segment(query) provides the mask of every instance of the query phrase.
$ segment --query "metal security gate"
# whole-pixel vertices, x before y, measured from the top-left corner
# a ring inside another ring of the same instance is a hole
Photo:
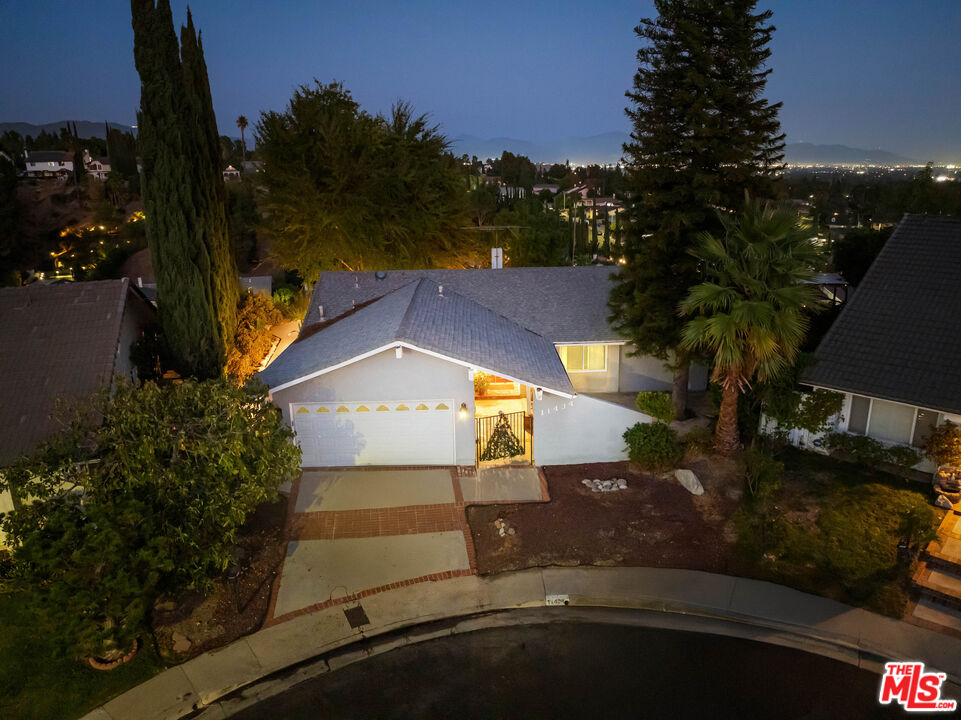
[[[527,431],[526,414],[522,411],[510,413],[500,413],[494,416],[479,417],[475,419],[475,456],[479,462],[527,455]]]

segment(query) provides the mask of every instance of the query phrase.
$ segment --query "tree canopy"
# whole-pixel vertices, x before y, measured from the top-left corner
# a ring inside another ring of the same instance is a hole
[[[92,655],[111,648],[127,649],[143,628],[155,599],[161,593],[177,593],[190,586],[203,588],[210,578],[228,567],[239,528],[257,506],[276,497],[277,488],[298,470],[300,451],[291,441],[292,433],[262,388],[241,388],[226,380],[160,385],[150,382],[136,388],[125,382],[97,396],[92,404],[78,409],[66,429],[31,457],[6,470],[0,481],[32,499],[0,520],[12,550],[16,582],[31,593],[70,645]]]
[[[809,324],[806,311],[819,303],[816,291],[803,281],[812,279],[819,259],[817,249],[808,232],[800,227],[793,212],[779,209],[767,203],[750,201],[736,217],[721,216],[724,234],[701,233],[696,254],[703,263],[705,280],[690,289],[679,309],[687,320],[682,330],[681,345],[687,351],[706,351],[713,359],[713,379],[722,386],[722,402],[716,430],[715,447],[722,453],[730,453],[738,445],[737,396],[756,379],[762,382],[772,381],[790,369],[799,351]]]
[[[625,212],[625,266],[618,275],[610,302],[613,326],[633,343],[635,352],[669,359],[680,347],[682,323],[676,312],[677,305],[699,280],[698,262],[690,253],[700,232],[719,230],[716,208],[735,212],[743,206],[746,191],[757,197],[771,197],[773,176],[780,169],[784,144],[777,117],[780,103],[770,104],[763,96],[769,69],[765,69],[773,27],[768,24],[771,12],[754,13],[754,0],[719,3],[712,0],[656,0],[657,19],[644,19],[634,30],[643,45],[637,54],[638,68],[628,97],[632,105],[626,111],[633,124],[630,142],[624,146],[631,196]],[[677,363],[682,372],[675,379],[675,403],[680,414],[686,398],[686,360],[683,354]]]
[[[237,273],[228,244],[224,185],[220,173],[220,149],[202,46],[188,11],[187,25],[182,27],[179,45],[175,34],[168,0],[131,0],[135,62],[141,81],[138,141],[143,160],[143,191],[148,243],[157,280],[158,312],[164,336],[177,371],[203,379],[221,374],[233,334],[238,293]]]
[[[408,103],[396,104],[388,117],[366,113],[340,83],[316,83],[298,87],[284,112],[263,112],[257,125],[257,145],[264,167],[266,232],[272,239],[275,258],[310,281],[323,269],[453,266],[464,261],[466,238],[461,229],[467,222],[466,193],[461,165],[448,151],[448,141],[425,115],[415,116]]]

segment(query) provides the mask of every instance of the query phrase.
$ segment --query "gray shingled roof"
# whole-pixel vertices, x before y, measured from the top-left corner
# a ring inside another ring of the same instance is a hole
[[[416,278],[313,334],[305,334],[260,374],[261,380],[270,387],[277,387],[352,359],[366,352],[389,345],[402,342],[522,381],[527,384],[572,395],[574,391],[567,374],[552,342],[462,295],[445,285],[442,294],[440,285],[424,278]]]
[[[0,288],[0,442],[0,466],[8,464],[54,433],[60,426],[49,415],[56,410],[57,400],[82,397],[94,393],[110,380],[115,366],[124,308],[128,293],[128,280],[122,280],[44,285],[36,284],[19,288]]]
[[[46,162],[72,162],[74,158],[74,154],[67,151],[31,151],[26,153],[26,157],[25,162],[31,163]]]
[[[583,267],[564,267],[438,270],[387,270],[383,279],[377,279],[375,272],[334,271],[321,273],[314,288],[310,308],[304,322],[304,328],[320,320],[319,306],[323,306],[324,319],[333,319],[359,305],[413,281],[425,278],[443,286],[557,343],[624,342],[607,322],[611,276],[617,268],[609,266],[587,266]]]
[[[888,240],[854,294],[814,353],[817,361],[801,378],[807,384],[900,402],[929,409],[955,413],[961,412],[961,218],[945,218],[920,215],[906,215]]]

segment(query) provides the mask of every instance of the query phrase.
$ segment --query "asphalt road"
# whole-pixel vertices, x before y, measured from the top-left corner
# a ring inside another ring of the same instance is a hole
[[[456,635],[401,648],[315,678],[232,717],[242,720],[325,720],[335,718],[423,718],[452,719],[575,718],[589,720],[615,718],[756,718],[801,719],[905,717],[900,711],[877,706],[878,676],[844,663],[794,650],[741,639],[668,630],[583,623],[504,627]]]

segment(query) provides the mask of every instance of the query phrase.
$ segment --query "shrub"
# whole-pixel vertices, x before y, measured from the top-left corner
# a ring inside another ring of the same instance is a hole
[[[921,459],[921,454],[912,448],[905,446],[893,446],[886,449],[887,457],[887,461],[893,464],[906,468],[910,468],[917,464]]]
[[[747,488],[752,498],[758,501],[771,501],[780,489],[784,465],[768,453],[757,447],[750,447],[744,451],[743,456],[745,467],[745,479]]]
[[[675,412],[670,393],[650,391],[643,391],[638,393],[636,400],[636,404],[639,409],[653,418],[661,421],[669,423],[675,420]]]
[[[475,396],[482,396],[486,394],[490,384],[490,377],[487,375],[479,371],[475,371],[473,379]]]
[[[679,458],[681,449],[677,441],[676,433],[669,425],[659,422],[652,423],[638,423],[626,430],[623,435],[627,445],[630,460],[654,471],[662,471],[671,467]]]
[[[287,320],[300,320],[304,318],[309,308],[310,300],[310,294],[304,291],[285,285],[281,285],[273,291],[272,299],[275,306],[283,315]]]
[[[279,485],[297,472],[301,456],[277,408],[268,401],[265,387],[239,387],[220,379],[135,387],[123,382],[99,394],[91,405],[78,408],[74,421],[14,471],[17,476],[0,478],[0,488],[12,488],[32,500],[0,518],[13,552],[15,585],[29,593],[64,646],[102,657],[104,650],[126,650],[145,629],[154,600],[162,593],[176,594],[191,586],[202,590],[231,563],[238,532],[248,516],[261,504],[276,498]]]
[[[259,294],[247,293],[241,298],[237,318],[237,327],[234,338],[234,345],[227,356],[226,367],[227,374],[241,384],[257,370],[273,346],[273,336],[269,329],[283,320],[283,316],[275,307],[271,299]]]
[[[920,454],[912,448],[905,446],[896,446],[886,447],[881,443],[867,436],[852,435],[844,433],[830,433],[826,439],[827,447],[832,454],[839,453],[851,456],[858,462],[873,467],[888,463],[907,468],[911,468],[919,462],[921,458]]]
[[[949,464],[954,465],[961,465],[961,426],[946,420],[941,426],[936,427],[926,439],[924,446],[924,454],[939,465]]]
[[[713,435],[709,429],[704,427],[698,427],[689,431],[680,441],[682,446],[686,452],[701,454],[709,452],[713,448],[714,440]]]

